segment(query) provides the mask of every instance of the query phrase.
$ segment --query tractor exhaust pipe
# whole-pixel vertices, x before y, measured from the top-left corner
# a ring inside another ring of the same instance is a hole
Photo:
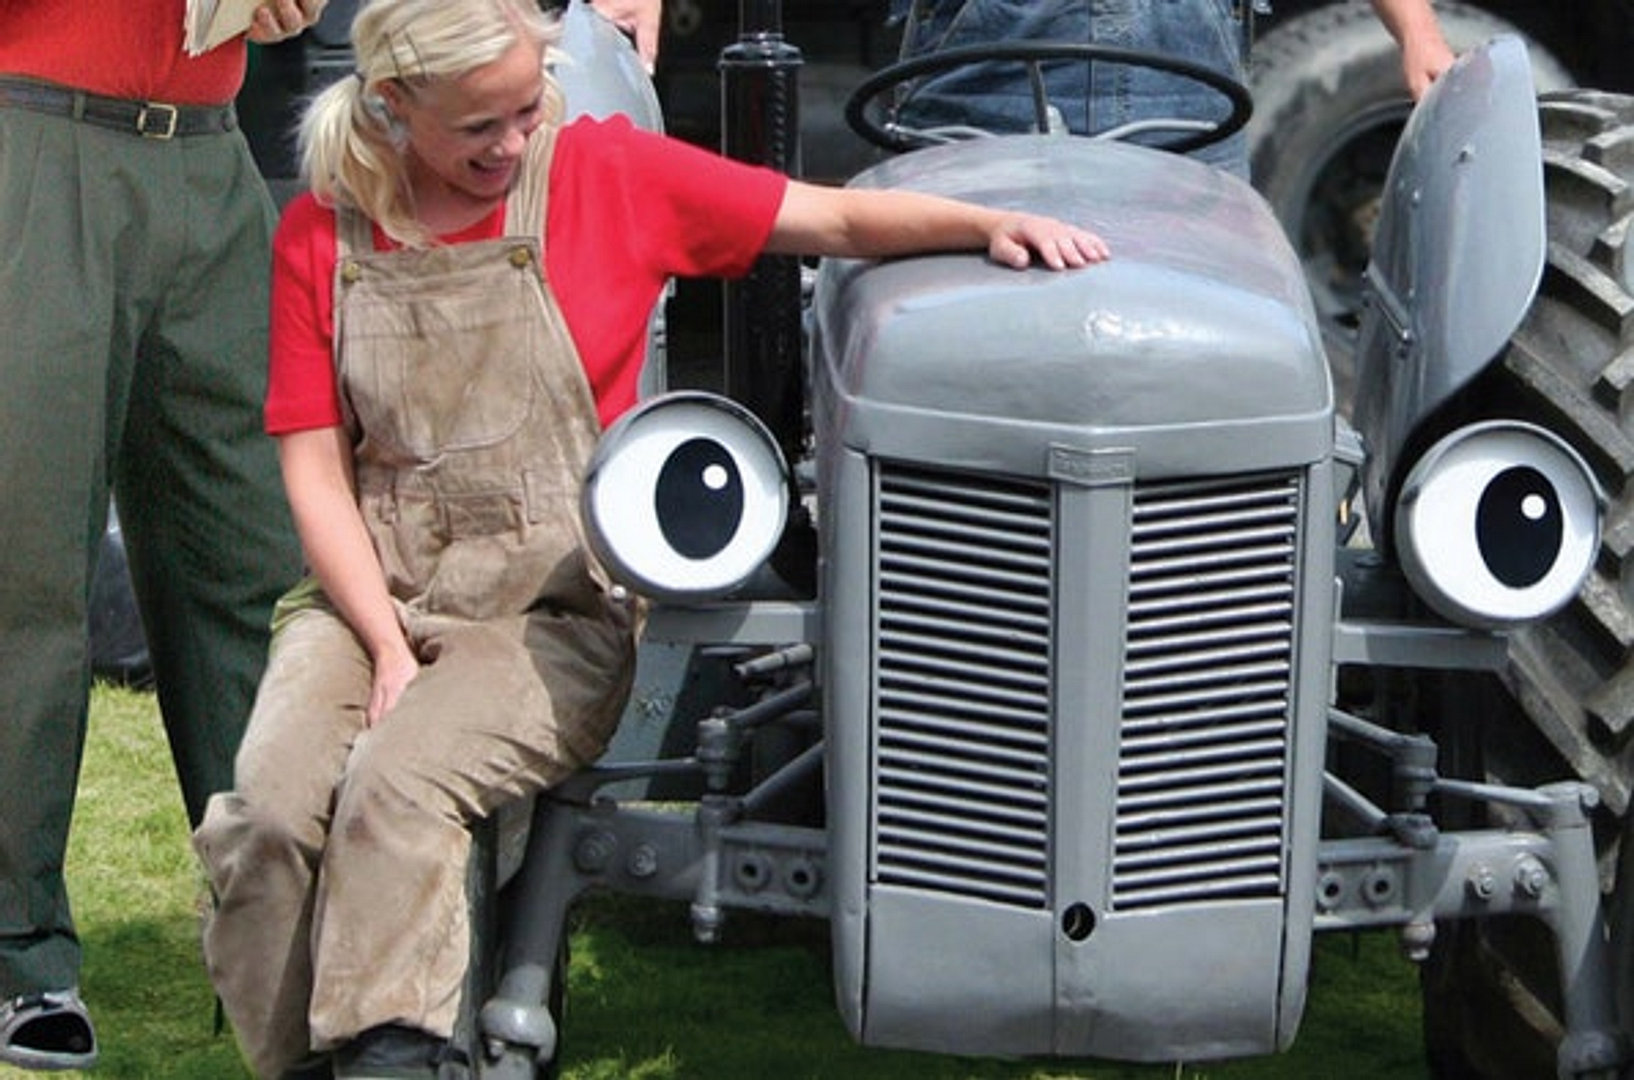
[[[761,256],[745,277],[725,284],[723,323],[724,381],[726,394],[747,407],[765,423],[790,462],[800,457],[804,423],[801,316],[801,271],[799,259],[789,256]],[[740,34],[737,42],[723,48],[720,58],[723,154],[733,159],[770,167],[796,177],[800,175],[798,73],[803,61],[799,50],[782,39],[782,0],[740,0]]]

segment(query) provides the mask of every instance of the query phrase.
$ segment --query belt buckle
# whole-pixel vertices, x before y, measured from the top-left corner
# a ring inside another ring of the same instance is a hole
[[[142,137],[167,141],[175,136],[178,120],[178,108],[170,104],[147,102],[141,107],[136,118],[136,130]]]

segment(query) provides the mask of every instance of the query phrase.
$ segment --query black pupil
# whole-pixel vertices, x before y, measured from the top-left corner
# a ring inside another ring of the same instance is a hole
[[[1538,470],[1528,466],[1515,466],[1493,477],[1479,501],[1476,518],[1476,537],[1481,556],[1496,579],[1512,588],[1527,588],[1542,579],[1558,559],[1563,531],[1562,513],[1554,487]]]
[[[725,550],[739,530],[744,504],[743,482],[732,456],[718,443],[708,439],[695,438],[676,446],[660,471],[654,495],[656,514],[662,533],[674,551],[688,558],[707,559]]]

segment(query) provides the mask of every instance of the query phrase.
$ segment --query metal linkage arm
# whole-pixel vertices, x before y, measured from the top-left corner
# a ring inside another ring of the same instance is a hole
[[[1598,799],[1592,788],[1578,783],[1557,784],[1530,791],[1437,778],[1430,786],[1437,795],[1502,803],[1524,811],[1536,825],[1536,831],[1432,832],[1421,846],[1384,836],[1323,841],[1319,847],[1316,930],[1399,927],[1408,958],[1422,962],[1435,939],[1435,920],[1528,914],[1544,921],[1555,934],[1567,1032],[1558,1051],[1561,1077],[1615,1077],[1632,1059],[1627,1041],[1617,1026],[1608,938],[1602,908],[1589,813]]]

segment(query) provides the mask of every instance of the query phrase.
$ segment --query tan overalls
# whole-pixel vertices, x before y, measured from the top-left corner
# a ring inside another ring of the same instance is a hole
[[[370,660],[351,631],[315,588],[287,597],[247,735],[237,758],[236,791],[216,796],[194,838],[219,902],[205,936],[206,964],[252,1066],[259,1075],[275,1076],[313,1049],[331,1048],[378,1024],[401,1023],[447,1037],[455,1019],[469,948],[464,884],[471,822],[510,800],[551,785],[601,754],[620,714],[634,669],[633,612],[599,587],[583,547],[578,514],[579,485],[599,427],[587,379],[542,272],[541,232],[553,135],[541,131],[508,204],[505,239],[418,251],[374,254],[370,225],[359,213],[340,214],[336,292],[336,358],[354,446],[360,507],[422,669],[392,711],[371,730],[362,724],[371,684]]]

